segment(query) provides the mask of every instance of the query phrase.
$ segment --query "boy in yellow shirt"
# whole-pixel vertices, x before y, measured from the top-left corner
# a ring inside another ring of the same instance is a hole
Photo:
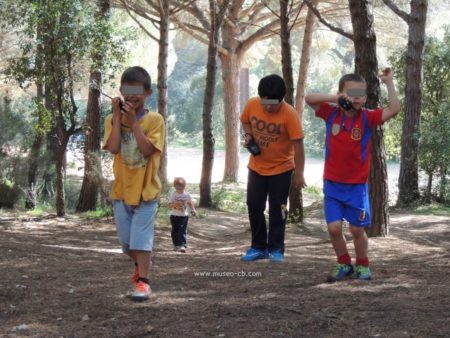
[[[157,207],[157,199],[160,193],[161,185],[158,175],[159,164],[164,141],[164,122],[162,116],[157,113],[148,111],[144,106],[145,101],[152,93],[150,76],[146,70],[141,67],[130,67],[122,74],[120,91],[125,101],[118,98],[112,100],[113,112],[105,120],[104,149],[114,154],[114,161],[113,168],[115,177],[112,189],[113,208],[119,241],[125,254],[131,257],[135,265],[135,270],[132,280],[133,289],[131,295],[132,299],[139,301],[148,299],[151,293],[149,282],[149,274],[154,234],[154,223]]]

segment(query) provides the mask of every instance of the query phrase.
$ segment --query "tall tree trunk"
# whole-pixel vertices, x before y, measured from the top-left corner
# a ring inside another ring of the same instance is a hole
[[[81,212],[91,210],[96,210],[99,192],[101,188],[102,180],[102,173],[100,153],[100,132],[101,128],[100,124],[101,116],[101,96],[100,94],[103,80],[102,71],[104,64],[103,56],[100,49],[96,49],[92,57],[93,64],[91,68],[89,83],[90,84],[88,97],[87,112],[87,129],[85,133],[84,158],[84,176],[77,206],[76,211]],[[102,0],[98,19],[107,22],[110,16],[110,4],[109,0]]]
[[[28,173],[28,184],[25,203],[26,209],[34,209],[36,205],[37,191],[37,178],[39,163],[40,152],[43,138],[44,136],[41,129],[42,127],[42,114],[38,113],[38,128],[35,128],[35,134],[30,155]],[[44,85],[42,79],[38,78],[36,81],[36,104],[39,112],[44,102]],[[36,47],[36,62],[35,66],[38,71],[40,71],[43,65],[44,59],[43,61],[44,56],[42,43],[38,43]],[[42,33],[42,26],[40,23],[36,29],[36,40],[39,41]]]
[[[216,15],[215,0],[209,0],[211,21],[211,26],[208,51],[206,82],[203,104],[203,113],[202,117],[203,125],[203,149],[202,168],[200,186],[200,207],[209,207],[212,205],[211,188],[211,183],[215,149],[214,148],[215,140],[213,135],[212,114],[214,100],[216,79],[217,63],[217,59],[218,53],[217,44],[219,36],[219,29],[216,25],[220,24],[216,20]]]
[[[28,184],[26,196],[25,207],[27,209],[34,209],[36,205],[37,189],[36,187],[40,153],[42,142],[43,136],[40,130],[37,130],[34,139],[31,150],[29,162],[28,175]],[[39,105],[42,104],[44,95],[43,90],[43,85],[37,81],[36,85],[37,91],[36,103]],[[39,114],[40,119],[41,114]]]
[[[281,30],[280,34],[281,40],[281,53],[283,77],[286,85],[286,92],[285,101],[294,107],[294,86],[292,62],[292,54],[290,40],[289,17],[288,8],[289,4],[289,0],[279,0],[280,10],[280,26]],[[303,206],[302,193],[301,189],[296,188],[291,183],[289,193],[289,218],[291,222],[299,223],[303,223]],[[294,177],[294,172],[292,177]]]
[[[57,144],[57,137],[56,128],[53,121],[51,129],[47,132],[46,137],[46,159],[44,162],[43,181],[42,188],[40,192],[40,196],[43,201],[50,203],[55,195],[54,180],[55,182],[55,163]],[[53,89],[51,81],[46,78],[44,82],[45,83],[44,90],[45,103],[45,107],[49,112],[53,112],[56,108],[55,107],[55,100],[52,94]]]
[[[64,216],[66,212],[65,207],[65,186],[64,186],[66,175],[66,156],[67,146],[70,135],[65,128],[65,124],[64,119],[61,115],[56,118],[57,142],[55,154],[55,165],[56,179],[55,183],[56,191],[55,204],[57,216],[60,217]]]
[[[223,46],[229,51],[228,55],[220,55],[222,67],[222,76],[224,87],[224,116],[225,138],[225,167],[223,181],[236,182],[238,178],[240,148],[239,141],[239,74],[241,63],[241,56],[236,52],[237,42],[233,30],[237,29],[228,25],[223,25],[222,32]]]
[[[61,217],[65,215],[65,191],[64,187],[65,177],[65,156],[66,152],[61,147],[56,154],[55,170],[56,172],[56,197],[55,204],[57,216]]]
[[[169,28],[170,20],[169,1],[161,1],[159,9],[160,13],[159,28],[159,44],[158,67],[158,78],[157,82],[158,96],[158,113],[162,115],[165,125],[165,129],[167,132],[168,97],[168,77],[167,72],[168,66],[167,62],[168,58],[169,40]],[[165,140],[161,157],[159,172],[159,177],[163,183],[167,183],[168,179],[167,174],[167,148],[168,134],[166,131],[165,136]]]
[[[315,16],[312,10],[308,8],[305,24],[299,70],[299,75],[297,84],[297,88],[295,104],[296,110],[298,111],[300,120],[303,124],[304,104],[304,100],[306,89],[307,78],[310,59],[313,29],[315,20]],[[291,185],[289,195],[290,211],[289,209],[290,217],[295,217],[296,222],[303,223],[304,217],[303,206],[302,189],[296,189]],[[313,0],[312,5],[316,8],[319,0]]]
[[[427,189],[425,195],[425,202],[429,203],[431,202],[432,190],[433,172],[431,171],[429,172],[428,173],[428,178]]]
[[[294,104],[294,82],[293,77],[292,58],[292,54],[290,40],[289,18],[288,7],[290,0],[279,0],[280,10],[280,26],[281,30],[280,34],[281,40],[281,52],[282,70],[284,81],[286,85],[286,95],[284,99],[288,103],[293,106]]]
[[[89,90],[86,121],[87,125],[87,129],[85,133],[84,156],[84,175],[76,211],[81,212],[91,210],[95,210],[97,206],[98,194],[100,188],[102,173],[101,169],[100,150],[100,128],[101,106],[101,100],[100,91],[102,80],[102,73],[97,69],[91,69],[89,83],[98,83],[100,87],[95,89],[91,87]],[[98,61],[97,59],[94,63]]]
[[[399,179],[399,191],[397,204],[401,206],[409,206],[420,198],[418,179],[418,156],[420,125],[420,117],[422,106],[422,97],[423,93],[422,88],[423,79],[422,74],[426,19],[428,2],[427,0],[411,0],[411,11],[408,22],[409,29],[408,38],[408,44],[406,58],[406,77],[405,100],[405,111],[403,121],[401,143],[401,157]]]
[[[373,8],[372,1],[366,0],[349,0],[349,5],[353,29],[355,52],[355,72],[363,76],[367,82],[367,107],[372,108],[379,106],[380,90],[380,86],[378,76],[378,66],[376,54],[376,37],[373,25]],[[369,236],[382,236],[388,234],[389,217],[388,200],[387,168],[386,166],[382,127],[373,128],[372,138],[371,155],[371,164],[369,176],[369,191],[370,197],[372,222],[368,232]]]
[[[449,202],[447,201],[446,200],[446,196],[448,180],[447,178],[448,174],[448,168],[443,165],[439,167],[439,170],[440,180],[438,198],[439,202],[444,203]]]

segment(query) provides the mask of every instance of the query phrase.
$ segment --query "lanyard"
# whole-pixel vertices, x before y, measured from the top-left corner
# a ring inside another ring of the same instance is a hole
[[[353,117],[349,128],[347,129],[345,125],[346,120],[347,116],[344,112],[343,115],[341,123],[341,129],[345,130],[346,131],[350,131],[352,130],[357,117],[357,114]]]
[[[147,110],[144,108],[136,117],[136,118],[138,121],[146,114]]]

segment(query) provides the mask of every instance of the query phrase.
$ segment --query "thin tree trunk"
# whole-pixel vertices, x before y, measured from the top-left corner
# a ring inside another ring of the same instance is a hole
[[[292,62],[292,54],[290,40],[289,19],[288,10],[289,0],[280,0],[279,3],[280,6],[281,50],[282,68],[283,76],[286,86],[286,92],[285,101],[294,107],[294,86]],[[291,183],[289,193],[289,221],[297,223],[303,223],[303,202],[301,189],[296,188]],[[292,180],[295,174],[292,174]]]
[[[425,201],[428,203],[432,202],[431,201],[432,190],[433,172],[429,172],[428,175],[428,179],[427,188],[425,196]]]
[[[307,78],[310,59],[312,40],[313,28],[315,20],[315,16],[312,10],[308,8],[305,24],[299,70],[299,75],[297,84],[297,88],[295,104],[296,110],[298,111],[300,120],[303,124],[304,104],[304,100],[306,89]],[[303,223],[304,216],[302,190],[300,189],[295,189],[291,184],[289,195],[290,211],[290,217],[295,216],[299,223]],[[312,3],[313,6],[317,7],[319,0],[314,0]]]
[[[60,217],[65,216],[65,191],[64,187],[65,175],[65,152],[62,148],[57,151],[56,157],[55,167],[56,175],[56,197],[55,204],[57,216]]]
[[[239,153],[240,149],[239,140],[239,73],[241,61],[239,55],[229,49],[229,55],[221,55],[222,67],[222,75],[224,87],[224,109],[225,147],[225,167],[223,181],[236,182],[238,178],[239,162]],[[229,28],[223,30],[224,32]],[[222,26],[226,27],[227,25]]]
[[[87,122],[87,129],[85,133],[84,156],[84,175],[76,211],[81,212],[91,210],[96,210],[97,206],[99,190],[101,189],[102,179],[102,172],[100,154],[100,132],[101,128],[100,124],[101,116],[101,97],[100,93],[103,80],[102,71],[104,63],[104,55],[99,51],[102,49],[95,49],[92,58],[92,63],[89,84],[90,84],[88,98],[86,124]],[[109,0],[103,0],[100,5],[100,11],[98,15],[98,20],[108,22],[110,15],[110,4]]]
[[[379,106],[380,90],[380,86],[378,76],[378,66],[376,54],[376,37],[373,25],[373,10],[372,1],[364,0],[349,0],[349,5],[354,35],[355,55],[355,72],[361,75],[366,79],[367,85],[367,107],[372,108]],[[386,166],[382,127],[373,128],[372,138],[371,155],[371,164],[369,176],[369,190],[372,216],[371,225],[368,231],[369,236],[381,236],[388,235],[389,216],[388,201],[387,166]]]
[[[403,121],[401,144],[401,157],[399,179],[399,191],[397,204],[400,206],[409,206],[420,198],[418,178],[418,157],[420,122],[420,117],[422,106],[422,97],[423,93],[422,86],[423,79],[422,75],[426,20],[428,0],[411,0],[411,11],[408,22],[409,29],[408,38],[408,44],[406,58],[406,77],[405,100],[405,111]]]
[[[447,189],[448,180],[447,177],[448,169],[443,165],[441,165],[439,170],[440,180],[439,190],[438,199],[441,203],[446,203],[445,196]]]
[[[217,26],[216,17],[215,0],[209,0],[211,20],[211,28],[208,49],[207,71],[206,78],[206,83],[203,104],[203,113],[202,117],[203,121],[203,149],[202,168],[200,186],[200,207],[210,207],[212,204],[211,189],[211,183],[215,149],[214,148],[215,140],[213,135],[212,112],[214,101],[216,79],[217,61],[218,52],[217,45],[219,34],[218,35],[219,29]]]
[[[27,189],[25,205],[26,209],[33,209],[36,207],[37,187],[36,189],[39,161],[39,157],[43,138],[42,133],[38,130],[35,135],[31,150],[29,162],[28,175],[28,185]],[[36,85],[37,91],[37,95],[36,99],[38,104],[42,104],[44,94],[43,91],[43,85],[37,81]]]
[[[158,78],[157,82],[158,96],[158,113],[161,114],[165,122],[165,129],[167,132],[168,97],[168,77],[167,72],[168,66],[167,62],[168,58],[169,40],[169,26],[170,22],[169,1],[161,1],[159,11],[160,11],[159,30],[159,44],[158,67]],[[160,178],[163,183],[167,184],[168,179],[167,174],[167,154],[168,134],[166,131],[165,136],[165,140],[160,162],[159,175]]]
[[[42,190],[40,192],[42,200],[50,203],[55,195],[55,190],[54,185],[55,177],[54,166],[55,162],[57,145],[57,141],[56,128],[53,121],[51,129],[47,132],[46,137],[46,159],[44,162],[44,166]],[[44,97],[45,95],[45,107],[49,112],[53,112],[55,108],[55,101],[52,94],[53,90],[51,80],[50,82],[46,77],[45,81],[44,91],[45,89]]]
[[[90,88],[88,96],[88,103],[86,123],[87,123],[87,130],[85,133],[84,156],[84,175],[76,211],[81,212],[91,210],[96,210],[98,198],[98,194],[101,182],[102,173],[101,168],[100,153],[100,127],[101,105],[101,98],[99,89]],[[90,76],[90,84],[94,81],[101,86],[102,80],[102,73],[98,70],[92,70]]]
[[[286,85],[286,94],[284,99],[288,103],[293,106],[294,104],[294,82],[293,77],[292,58],[292,54],[290,40],[289,19],[288,6],[290,0],[279,0],[280,10],[280,19],[281,23],[280,26],[281,30],[280,34],[281,40],[281,52],[282,70],[284,81]]]

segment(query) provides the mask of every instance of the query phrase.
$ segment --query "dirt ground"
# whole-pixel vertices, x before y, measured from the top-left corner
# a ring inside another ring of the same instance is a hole
[[[286,262],[276,264],[266,260],[250,263],[240,262],[239,257],[247,248],[250,238],[249,226],[245,215],[209,211],[202,211],[203,217],[191,218],[188,254],[178,253],[172,250],[169,225],[165,219],[158,221],[151,280],[154,296],[147,302],[135,303],[125,296],[134,267],[124,255],[120,254],[112,219],[92,219],[71,214],[63,219],[52,216],[34,217],[0,210],[1,255],[0,262],[0,337],[272,337],[450,337],[450,216],[431,216],[391,213],[391,233],[389,237],[370,239],[370,257],[374,279],[370,282],[350,280],[332,284],[326,282],[326,278],[334,263],[331,245],[328,241],[320,211],[309,212],[306,228],[288,227],[286,237]]]

